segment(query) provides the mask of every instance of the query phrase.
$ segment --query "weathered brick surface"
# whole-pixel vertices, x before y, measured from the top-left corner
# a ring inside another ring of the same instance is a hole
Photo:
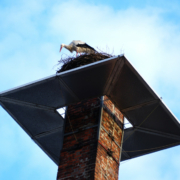
[[[122,113],[118,110],[110,100],[105,96],[104,99],[104,104],[106,108],[103,108],[102,117],[101,121],[100,136],[98,142],[97,154],[96,159],[96,166],[95,171],[96,179],[101,179],[118,180],[118,173],[119,167],[120,153],[121,141],[122,137],[123,117]]]
[[[118,180],[118,174],[120,153],[121,139],[122,138],[123,116],[110,100],[105,96],[104,101],[102,112],[101,109],[100,102],[100,98],[94,98],[77,103],[68,107],[66,119],[66,123],[64,133],[65,134],[63,143],[63,147],[60,156],[60,162],[58,170],[58,174],[57,179],[60,180],[82,179],[103,180]]]

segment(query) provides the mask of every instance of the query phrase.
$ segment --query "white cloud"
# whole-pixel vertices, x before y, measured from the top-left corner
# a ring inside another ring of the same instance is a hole
[[[13,119],[9,117],[5,111],[1,108],[0,109],[0,129],[1,135],[0,140],[1,144],[0,153],[0,178],[4,180],[4,172],[5,172],[9,169],[11,169],[11,173],[15,180],[18,177],[24,179],[22,178],[27,179],[37,175],[42,180],[45,176],[47,179],[51,179],[52,177],[56,178],[57,168],[57,167],[49,158],[31,139],[18,125]],[[15,171],[14,173],[12,172]]]
[[[164,15],[168,11],[163,9],[153,8],[140,9],[130,8],[125,10],[115,11],[109,7],[105,6],[94,6],[87,3],[83,3],[79,1],[69,1],[58,5],[53,8],[48,25],[50,28],[52,36],[55,36],[62,43],[70,43],[71,40],[78,39],[85,41],[94,47],[98,47],[106,51],[106,47],[108,47],[110,54],[113,50],[115,54],[120,54],[124,52],[127,58],[134,66],[143,77],[167,103],[166,99],[173,99],[173,103],[177,105],[180,99],[179,96],[173,97],[173,92],[162,91],[163,86],[174,86],[173,90],[179,92],[180,88],[179,82],[180,70],[179,72],[180,60],[180,53],[179,49],[180,39],[180,35],[179,24],[174,24],[165,20]],[[67,53],[67,50],[62,51]],[[63,36],[63,38],[59,38]]]
[[[69,43],[73,40],[79,39],[88,43],[94,47],[98,47],[105,51],[108,46],[110,54],[114,50],[115,54],[125,53],[125,55],[151,86],[161,95],[172,111],[177,113],[176,115],[180,117],[178,105],[180,99],[179,92],[180,88],[179,81],[180,73],[179,68],[180,50],[179,52],[180,36],[179,25],[173,24],[164,20],[163,15],[164,11],[162,9],[152,8],[139,9],[131,8],[125,10],[115,11],[111,8],[103,5],[99,6],[91,5],[77,1],[70,1],[59,3],[58,1],[52,4],[42,1],[23,1],[21,5],[3,9],[0,13],[0,15],[5,18],[0,20],[2,29],[2,33],[0,37],[0,91],[35,80],[54,73],[53,67],[61,56],[58,52],[60,43]],[[4,144],[4,148],[0,150],[0,154],[5,157],[9,164],[3,165],[3,170],[14,165],[18,160],[22,150],[16,150],[24,144],[23,151],[27,151],[28,156],[25,161],[29,164],[24,165],[24,171],[41,167],[47,171],[51,170],[51,175],[56,171],[54,166],[48,165],[45,155],[40,154],[41,149],[39,151],[31,145],[31,141],[27,141],[23,133],[11,124],[12,119],[6,122],[2,122],[4,115],[0,110],[0,130],[5,134],[1,137],[1,144]],[[122,165],[123,175],[130,176],[134,179],[162,179],[162,175],[159,167],[163,167],[164,160],[166,154],[153,155],[127,162],[127,164]],[[166,165],[169,167],[172,165],[178,169],[179,165],[178,159],[171,157],[175,160]],[[168,171],[163,178],[168,180],[171,173]],[[63,53],[68,53],[64,49]],[[169,86],[174,87],[169,90]],[[25,173],[21,175],[25,178]],[[36,162],[37,158],[40,161]]]
[[[153,80],[158,77],[162,78],[175,79],[177,80],[175,73],[179,73],[177,64],[179,64],[178,58],[180,54],[178,49],[178,45],[180,41],[180,33],[177,29],[176,26],[164,21],[162,15],[163,10],[150,8],[141,10],[132,8],[115,12],[110,7],[102,6],[95,6],[81,3],[78,1],[70,1],[72,2],[63,3],[53,8],[52,13],[51,20],[48,26],[51,27],[51,33],[58,38],[63,35],[64,36],[63,40],[68,43],[74,39],[81,39],[86,42],[95,47],[97,46],[106,50],[106,46],[109,46],[110,52],[114,49],[115,54],[120,54],[122,49],[123,50],[128,59],[134,64],[143,75],[144,77],[152,82],[156,82]]]
[[[146,179],[147,180],[152,180],[150,179],[157,180],[171,180],[169,179],[178,180],[179,178],[179,170],[178,172],[179,166],[179,155],[178,150],[179,152],[180,147],[174,147],[176,148],[172,148],[147,155],[137,158],[134,159],[126,162],[126,161],[121,163],[120,168],[119,179],[126,180],[124,179],[142,180]]]

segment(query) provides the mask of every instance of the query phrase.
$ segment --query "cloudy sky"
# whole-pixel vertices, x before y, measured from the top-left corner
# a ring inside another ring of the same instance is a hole
[[[56,0],[52,1],[48,0],[33,0],[29,1],[25,0],[0,0],[0,92],[47,76],[55,73],[57,61],[64,55],[69,54],[64,48],[61,54],[59,52],[59,47],[61,43],[69,44],[73,40],[81,40],[96,48],[118,55],[124,53],[126,57],[158,95],[163,98],[164,102],[176,117],[180,120],[180,22],[180,2],[175,0],[168,1],[160,0],[88,0],[72,0],[62,1]],[[41,180],[52,180],[56,179],[57,171],[57,167],[27,135],[5,111],[0,106],[0,179],[5,180]],[[122,163],[120,167],[119,179],[124,180],[132,179],[137,180],[180,180],[180,147],[175,147]]]

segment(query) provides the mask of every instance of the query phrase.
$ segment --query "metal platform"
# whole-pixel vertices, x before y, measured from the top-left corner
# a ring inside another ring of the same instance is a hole
[[[57,111],[57,109],[79,101],[93,97],[107,95],[121,111],[133,126],[132,128],[125,129],[124,134],[123,152],[122,153],[121,161],[129,159],[178,145],[180,144],[180,124],[159,98],[148,85],[123,55],[111,58],[70,70],[52,76],[5,92],[0,93],[0,104],[29,135],[50,158],[57,164],[58,163],[63,140],[63,130],[64,120]]]

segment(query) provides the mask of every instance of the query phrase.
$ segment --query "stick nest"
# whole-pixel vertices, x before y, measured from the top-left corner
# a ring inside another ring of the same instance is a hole
[[[61,56],[61,60],[58,61],[58,65],[62,65],[61,68],[58,69],[57,72],[58,73],[68,70],[79,67],[85,65],[99,61],[112,57],[114,56],[106,53],[102,53],[96,52],[95,53],[89,54],[84,54],[77,57],[72,57],[62,58]]]

